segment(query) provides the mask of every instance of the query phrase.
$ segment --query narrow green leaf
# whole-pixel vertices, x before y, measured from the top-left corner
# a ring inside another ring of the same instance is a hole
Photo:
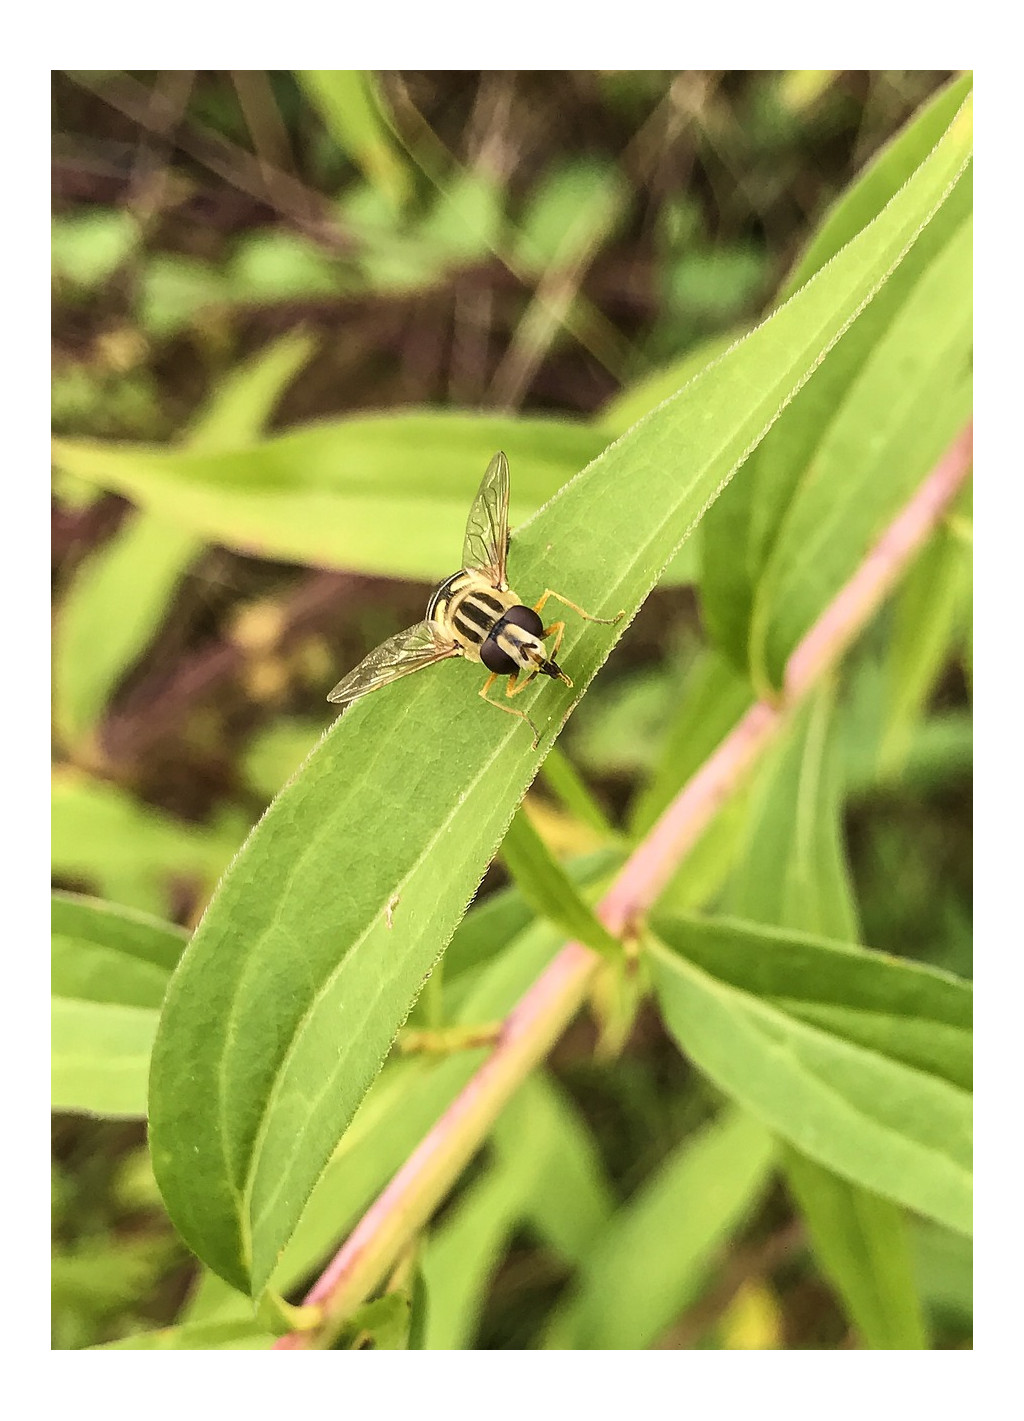
[[[606,814],[572,761],[559,746],[555,744],[549,752],[542,769],[542,775],[546,783],[568,811],[582,823],[609,837],[615,837],[615,832]]]
[[[622,952],[621,944],[604,926],[579,894],[563,868],[554,858],[524,810],[520,809],[513,819],[502,843],[501,856],[527,903],[535,912],[563,929],[569,938],[578,939],[610,959],[618,959]]]
[[[72,745],[95,726],[119,680],[140,655],[164,617],[172,591],[201,548],[191,531],[143,514],[131,517],[109,546],[102,547],[79,566],[73,584],[59,602],[54,638],[54,718],[59,733]]]
[[[886,717],[881,743],[878,747],[879,772],[884,776],[902,772],[913,749],[913,733],[922,719],[928,697],[944,667],[951,658],[954,641],[964,621],[964,605],[970,589],[971,553],[948,527],[939,530],[914,565],[896,598],[893,610],[893,629],[886,653]]]
[[[709,972],[696,954],[718,933],[735,944],[736,925],[695,931],[693,923],[658,921],[665,941],[651,944],[649,963],[666,1022],[683,1051],[723,1090],[804,1153],[837,1174],[966,1234],[971,1231],[971,1119],[969,1094],[942,1078],[793,1018],[780,1007]],[[760,953],[788,954],[789,947],[767,932]],[[813,1000],[813,987],[794,994]],[[949,995],[949,982],[934,995]],[[892,995],[899,1000],[899,978]]]
[[[586,1257],[575,1293],[554,1318],[545,1345],[562,1349],[635,1350],[651,1346],[665,1329],[699,1294],[717,1252],[750,1212],[767,1185],[775,1162],[772,1138],[753,1118],[731,1109],[710,1126],[684,1141],[635,1197],[614,1214]]]
[[[953,121],[972,88],[972,77],[968,74],[956,78],[919,109],[911,121],[877,153],[858,180],[838,198],[814,234],[786,284],[784,295],[792,294],[818,271],[882,209],[900,189],[907,177],[926,157]]]
[[[157,1027],[158,1011],[154,1009],[56,997],[51,1003],[51,1109],[115,1116],[146,1116],[147,1105],[147,1083],[152,1045]]]
[[[676,697],[679,709],[667,732],[657,767],[632,804],[629,817],[631,834],[639,837],[646,833],[688,780],[713,752],[738,721],[753,700],[748,682],[712,648],[701,651],[687,670],[682,686]]]
[[[660,895],[658,901],[659,907],[667,911],[689,912],[703,909],[719,899],[722,887],[732,870],[746,833],[751,795],[749,786],[740,788],[717,812],[711,823],[685,857]]]
[[[93,729],[119,680],[141,654],[164,617],[173,590],[202,547],[192,530],[143,511],[132,516],[111,542],[89,557],[76,571],[73,583],[60,598],[54,636],[54,718],[59,731],[71,744]],[[309,357],[314,344],[311,337],[291,335],[272,344],[228,376],[214,392],[185,437],[190,448],[211,451],[251,441],[261,429],[285,387]]]
[[[497,957],[510,941],[529,927],[534,920],[534,912],[518,888],[513,887],[490,895],[482,903],[475,905],[458,926],[445,954],[444,965],[446,983],[451,987],[464,973],[471,977],[474,971]],[[624,861],[624,850],[609,847],[568,861],[563,867],[575,889],[589,901],[596,896],[600,887]]]
[[[271,342],[234,368],[218,382],[184,434],[184,444],[190,449],[210,453],[247,445],[262,431],[287,388],[310,359],[317,346],[316,336],[300,331],[293,331]]]
[[[848,388],[790,502],[756,587],[751,622],[751,661],[756,683],[780,687],[786,661],[799,641],[967,421],[971,412],[972,270],[973,225],[969,219],[960,223],[924,272]],[[873,434],[869,441],[862,435],[866,426]]]
[[[688,960],[719,981],[843,1039],[968,1091],[971,1085],[972,991],[968,982],[935,968],[809,934],[730,920],[658,914],[653,921],[656,931],[675,946],[683,945]]]
[[[888,654],[894,647],[887,635],[882,660],[876,655],[859,656],[852,660],[844,689],[844,704],[839,726],[844,791],[848,799],[856,799],[893,785],[926,790],[970,773],[973,757],[973,724],[969,709],[948,711],[926,716],[923,708],[915,719],[909,721],[912,683],[923,684],[911,667],[923,668],[927,652],[919,662],[907,642],[907,661],[892,666]],[[880,748],[892,725],[891,752],[883,757]],[[922,630],[922,640],[929,643],[932,633]],[[960,603],[966,614],[968,599]]]
[[[920,1291],[927,1310],[936,1326],[950,1323],[970,1326],[973,1318],[973,1252],[971,1242],[960,1235],[919,1220],[913,1235],[913,1248],[916,1274]]]
[[[339,148],[359,166],[368,178],[395,208],[401,206],[409,192],[409,174],[403,160],[396,151],[388,128],[378,108],[371,76],[365,71],[301,71],[295,71],[296,77],[310,100],[318,110],[329,132]]]
[[[348,1319],[336,1343],[336,1350],[403,1350],[407,1349],[411,1319],[411,1297],[404,1291],[393,1291],[363,1305]]]
[[[432,966],[443,950],[553,738],[626,626],[581,625],[570,616],[563,657],[576,689],[550,684],[532,690],[526,707],[543,731],[536,752],[524,727],[474,700],[472,668],[450,664],[404,680],[352,707],[326,736],[265,815],[225,876],[171,983],[153,1058],[150,1131],[154,1170],[174,1222],[195,1251],[229,1281],[258,1293]],[[510,575],[522,594],[533,596],[552,583],[597,616],[634,613],[702,511],[912,245],[963,165],[970,137],[963,125],[957,125],[870,228],[760,328],[572,480],[513,540]]]
[[[115,905],[69,894],[55,894],[52,901],[51,970],[51,1097],[52,1109],[120,1116],[145,1115],[150,1052],[167,983],[187,939],[185,932],[150,917]]]
[[[509,1163],[524,1156],[537,1160],[538,1169],[528,1174],[519,1199],[520,1216],[564,1261],[581,1266],[613,1211],[614,1199],[596,1145],[581,1115],[553,1078],[540,1073],[529,1077],[496,1123],[492,1141],[499,1157]]]
[[[503,1112],[494,1130],[494,1160],[484,1175],[472,1185],[431,1236],[422,1263],[430,1299],[424,1346],[435,1351],[471,1347],[488,1283],[516,1224],[525,1218],[567,1260],[579,1262],[611,1213],[612,1199],[592,1143],[579,1116],[552,1081],[538,1075],[527,1080]]]
[[[89,1350],[267,1350],[273,1347],[274,1337],[259,1327],[252,1317],[250,1308],[250,1319],[219,1323],[176,1326],[137,1334]]]
[[[115,1004],[159,1008],[170,976],[189,937],[184,930],[121,906],[78,895],[56,892],[51,898],[51,990],[54,995]]]
[[[745,852],[735,871],[726,900],[728,913],[773,925],[796,927],[840,939],[857,940],[857,915],[846,865],[840,818],[840,767],[833,727],[833,697],[828,687],[817,692],[798,713],[787,737],[760,777],[747,823]]]
[[[928,1346],[921,1306],[913,1278],[913,1263],[905,1213],[889,1200],[847,1182],[796,1151],[787,1148],[782,1157],[784,1173],[807,1224],[812,1244],[825,1274],[837,1288],[867,1347],[894,1350],[924,1350]]]
[[[241,815],[227,814],[210,827],[184,823],[137,801],[114,786],[73,771],[54,772],[51,799],[51,859],[54,874],[94,884],[106,898],[150,912],[161,910],[164,906],[164,889],[171,874],[193,876],[204,883],[214,882],[236,850],[247,828]]]
[[[970,182],[960,180],[891,280],[842,343],[835,355],[815,374],[753,458],[746,479],[729,490],[706,521],[703,540],[702,607],[705,624],[718,646],[741,670],[751,665],[759,679],[766,675],[761,654],[752,660],[749,640],[755,595],[794,494],[805,479],[821,488],[817,447],[828,436],[837,410],[853,430],[846,435],[864,470],[874,468],[875,478],[864,478],[871,496],[862,498],[857,511],[869,518],[885,500],[890,466],[872,461],[873,441],[866,435],[880,416],[899,427],[904,372],[898,368],[872,386],[870,381],[855,399],[851,397],[861,372],[891,328],[897,324],[905,302],[971,211]],[[908,139],[897,150],[903,165],[898,176],[890,169],[883,184],[873,183],[871,168],[855,185],[823,251],[834,258],[831,241],[850,242],[858,232],[849,219],[873,220],[906,182],[920,159],[921,138]],[[935,142],[934,116],[925,111],[909,127],[927,136],[924,152]],[[802,589],[790,614],[807,622],[807,609],[820,594]],[[909,352],[913,374],[926,371],[929,349],[918,347]],[[970,103],[951,123],[951,132],[969,123]],[[838,474],[823,486],[845,488],[845,466],[840,462]],[[834,577],[829,564],[816,583]],[[789,541],[795,556],[802,550],[795,537]],[[806,263],[801,273],[805,281],[814,274]],[[847,540],[840,526],[840,551],[845,551]],[[773,599],[769,611],[788,611]],[[941,383],[947,372],[940,368],[935,378]],[[843,459],[838,446],[833,457]]]
[[[473,1182],[433,1232],[423,1253],[421,1266],[429,1299],[423,1342],[423,1350],[463,1350],[471,1347],[488,1283],[502,1255],[517,1218],[523,1186],[521,1172],[492,1166]]]
[[[439,411],[408,411],[396,415],[355,417],[321,422],[234,449],[207,453],[91,441],[55,440],[54,460],[63,470],[118,493],[205,539],[252,554],[406,578],[437,579],[449,575],[458,556],[466,515],[484,468],[497,448],[506,450],[514,474],[514,516],[519,519],[540,507],[578,468],[605,448],[606,436],[585,426],[558,421]]]

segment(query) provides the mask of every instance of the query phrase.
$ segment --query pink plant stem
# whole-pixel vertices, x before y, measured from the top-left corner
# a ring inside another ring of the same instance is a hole
[[[311,1333],[292,1332],[275,1342],[278,1350],[329,1346],[340,1322],[381,1282],[400,1254],[426,1222],[480,1144],[499,1113],[531,1069],[541,1061],[579,1007],[602,958],[578,941],[567,943],[506,1017],[494,1050],[366,1212],[304,1301],[323,1308],[323,1324]],[[838,660],[878,607],[941,519],[970,472],[972,460],[972,425],[967,426],[789,658],[779,699],[756,702],[672,802],[628,860],[596,912],[612,933],[620,934],[645,913],[714,816],[806,693]]]

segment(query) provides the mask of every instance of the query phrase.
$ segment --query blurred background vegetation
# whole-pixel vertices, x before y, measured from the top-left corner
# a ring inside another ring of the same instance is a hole
[[[58,436],[220,448],[311,421],[411,407],[559,416],[616,432],[681,384],[681,373],[758,320],[829,203],[949,74],[942,72],[66,72],[53,75],[53,427]],[[246,542],[214,544],[60,468],[54,491],[54,882],[190,927],[245,833],[332,718],[325,692],[372,644],[421,616],[430,587],[333,564],[261,558]],[[844,830],[865,943],[970,975],[970,761],[968,593],[952,581],[951,610],[919,696],[927,711],[881,773],[872,739],[878,672],[870,631],[847,668],[843,690]],[[193,1267],[159,1207],[139,1120],[99,1120],[57,1111],[54,1123],[54,1346],[73,1349],[172,1321],[194,1278]],[[562,744],[604,806],[621,822],[654,765],[703,638],[697,592],[686,577],[653,595],[569,726]],[[851,1345],[848,1322],[812,1263],[781,1187],[730,1241],[711,1284],[665,1346],[813,1348]],[[613,1186],[624,1199],[708,1112],[707,1095],[655,1021],[642,1014],[621,1059],[602,1065],[582,1022],[557,1049],[554,1066],[591,1129]],[[493,1277],[474,1346],[529,1347],[562,1277],[526,1233],[513,1236]],[[969,1345],[970,1261],[941,1235],[918,1235],[919,1281],[937,1346]],[[587,833],[541,792],[534,806],[546,839],[562,853],[588,849]],[[495,865],[481,893],[504,881]]]

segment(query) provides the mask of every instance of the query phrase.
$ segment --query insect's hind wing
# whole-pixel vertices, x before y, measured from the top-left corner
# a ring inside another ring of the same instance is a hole
[[[430,622],[424,621],[393,636],[372,651],[334,687],[327,698],[330,703],[345,705],[397,679],[460,653],[457,643],[445,639]]]
[[[495,587],[503,590],[507,590],[506,568],[509,539],[509,466],[505,454],[499,451],[489,464],[471,508],[467,523],[463,553],[463,566],[486,573]]]

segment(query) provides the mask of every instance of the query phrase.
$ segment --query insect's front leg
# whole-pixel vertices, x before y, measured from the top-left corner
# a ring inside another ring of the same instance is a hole
[[[596,623],[610,625],[617,623],[624,614],[624,609],[611,618],[602,618],[594,616],[552,589],[547,588],[534,606],[534,610],[539,613],[549,598],[553,596],[557,600],[578,614],[584,619]]]
[[[528,687],[538,674],[538,668],[528,674],[520,683],[518,680],[518,671],[511,674],[505,692],[507,698],[512,698]]]

